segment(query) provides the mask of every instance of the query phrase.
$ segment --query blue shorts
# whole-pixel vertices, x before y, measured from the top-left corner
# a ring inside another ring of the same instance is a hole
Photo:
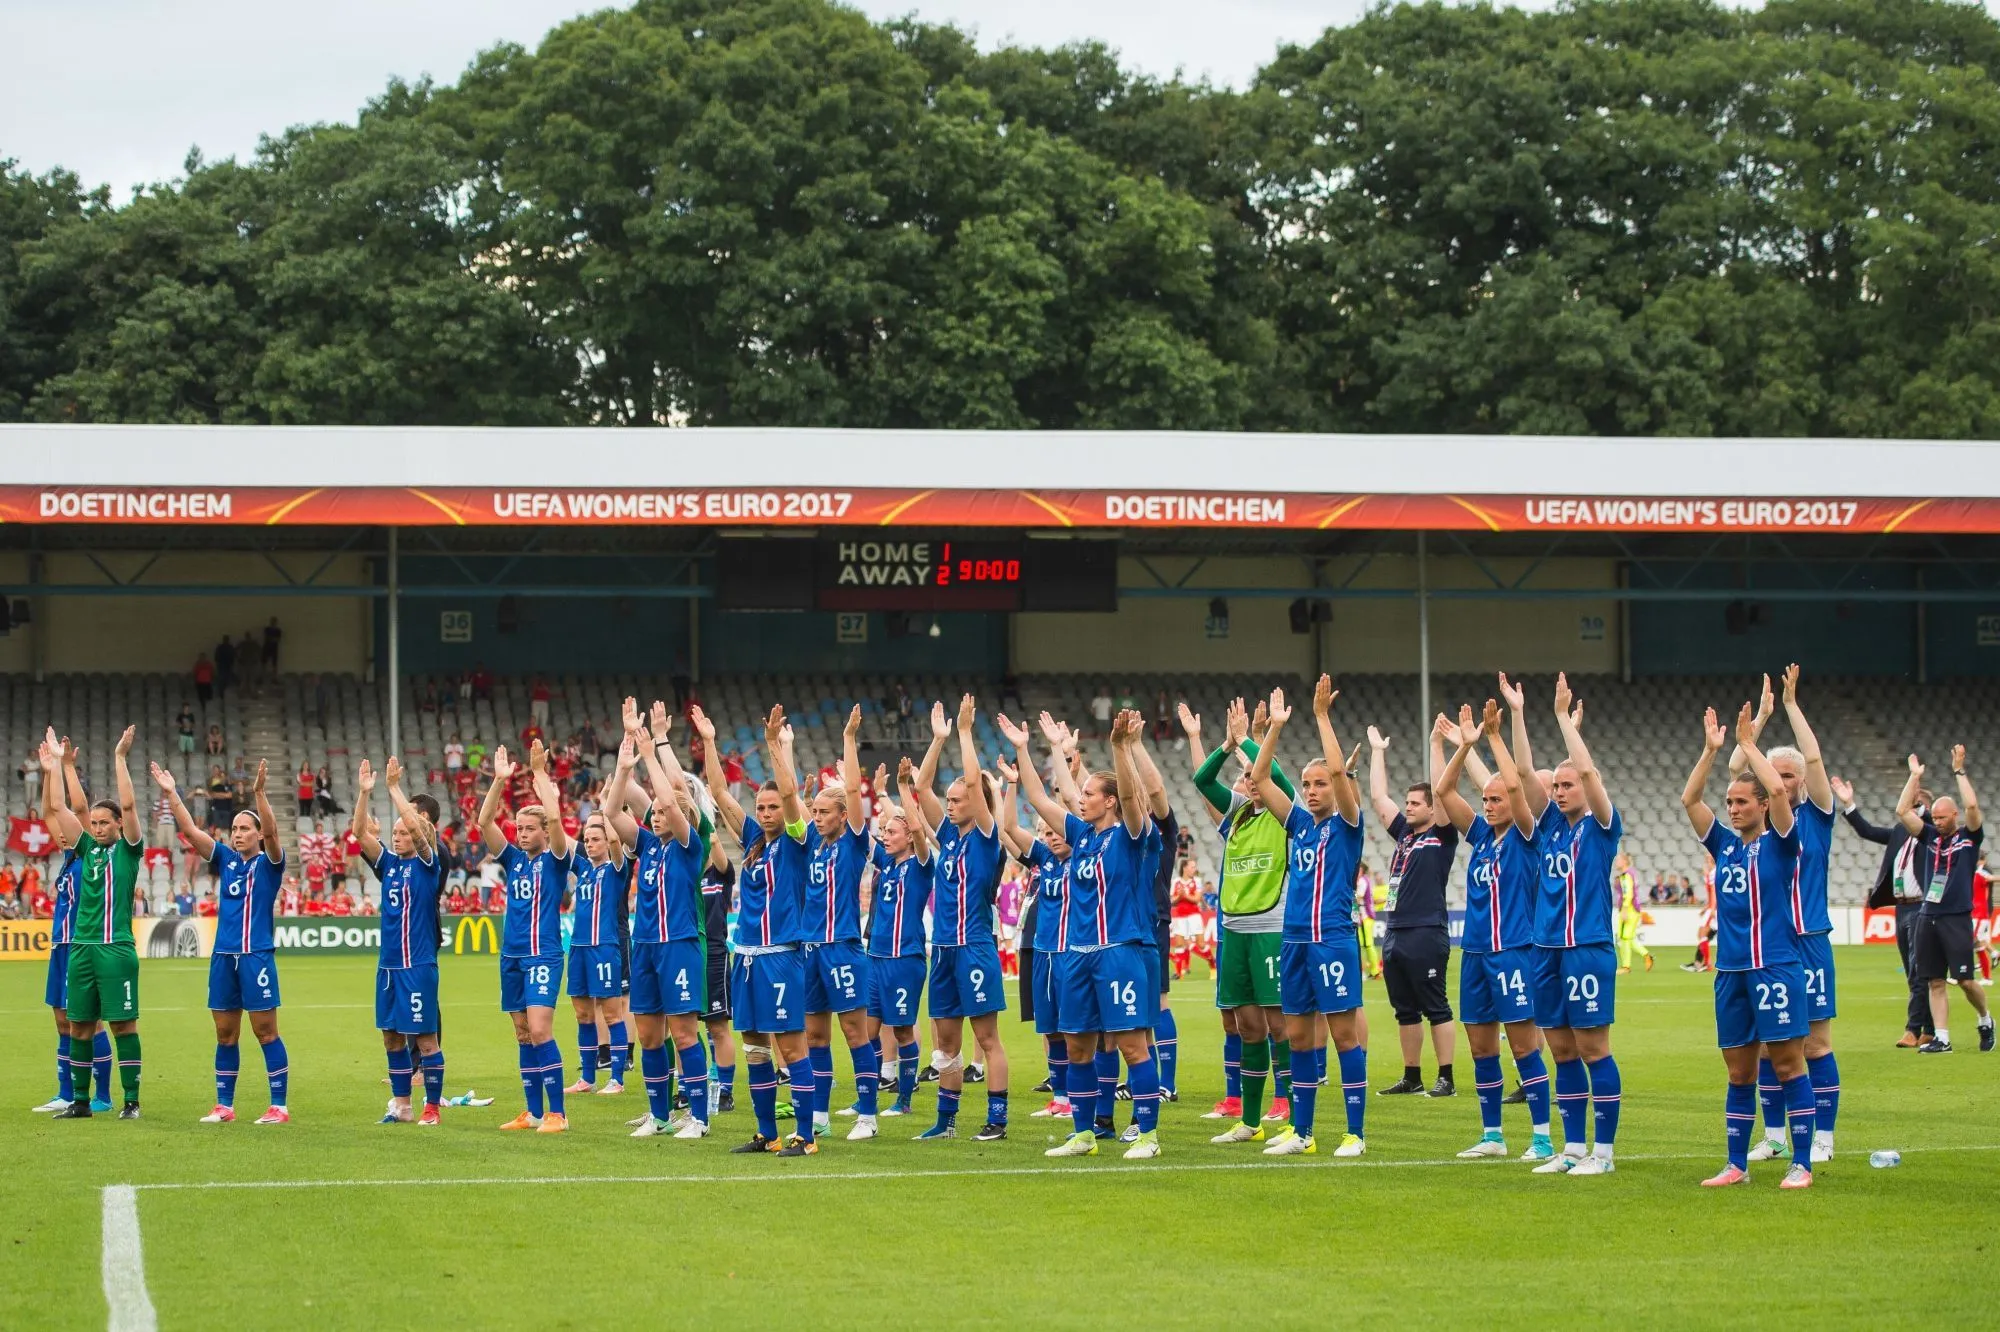
[[[428,1034],[439,1030],[438,967],[435,963],[403,969],[378,968],[376,992],[376,1029],[407,1034]]]
[[[1534,1019],[1542,1028],[1568,1028],[1585,1029],[1609,1026],[1615,1022],[1616,952],[1611,944],[1594,944],[1563,948],[1536,948],[1534,984]]]
[[[1526,945],[1491,953],[1461,952],[1459,1020],[1466,1024],[1534,1022],[1534,987],[1536,948]]]
[[[540,957],[501,957],[500,962],[500,1007],[504,1012],[515,1013],[532,1006],[553,1008],[559,1000],[562,980],[563,960],[560,955]]]
[[[1154,943],[1116,944],[1092,951],[1063,953],[1055,975],[1059,1030],[1063,1034],[1131,1031],[1151,1028],[1157,1015],[1159,990]]]
[[[636,1014],[657,1015],[702,1014],[706,1009],[706,956],[699,939],[658,942],[638,942],[633,945],[630,978],[631,1011]]]
[[[1797,943],[1807,999],[1805,1007],[1808,1021],[1831,1020],[1837,1016],[1836,977],[1833,947],[1828,934],[1798,936]]]
[[[926,961],[922,955],[890,958],[874,957],[869,960],[867,1012],[869,1016],[888,1026],[910,1026],[915,1024],[925,988]]]
[[[1280,952],[1280,994],[1283,1013],[1292,1016],[1345,1013],[1363,1007],[1361,959],[1357,937],[1349,936],[1320,942],[1282,941]]]
[[[1006,1011],[1005,986],[996,943],[992,939],[959,945],[932,946],[928,994],[928,1012],[932,1019],[973,1017]]]
[[[802,956],[806,977],[806,999],[808,1013],[845,1013],[865,1007],[869,992],[868,979],[869,959],[862,945],[855,941],[803,945]]]
[[[805,999],[805,973],[801,955],[796,948],[771,954],[736,954],[731,962],[730,985],[734,1024],[739,1032],[765,1034],[804,1031]]]
[[[251,1011],[260,1012],[275,1010],[280,1006],[279,983],[273,953],[266,951],[239,954],[217,953],[212,955],[208,981],[208,1008],[215,1012]]]
[[[1801,1038],[1808,1032],[1806,973],[1798,964],[1784,964],[1745,971],[1717,972],[1714,995],[1718,1047],[1729,1048]]]
[[[66,1009],[67,979],[69,944],[52,944],[45,985],[45,1004],[52,1008]]]
[[[1024,958],[1032,957],[1033,1021],[1035,1033],[1045,1036],[1061,1034],[1059,977],[1063,959],[1071,955],[1053,952],[1023,953]]]
[[[625,993],[624,981],[625,971],[622,952],[618,944],[614,942],[594,945],[572,945],[568,954],[568,993],[573,997],[607,998],[618,997]]]

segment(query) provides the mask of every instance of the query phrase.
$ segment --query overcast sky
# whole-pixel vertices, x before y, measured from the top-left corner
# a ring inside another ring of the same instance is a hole
[[[120,200],[131,185],[177,176],[191,145],[213,159],[252,153],[259,135],[299,123],[347,120],[394,75],[452,82],[478,51],[505,39],[533,47],[548,29],[571,16],[606,6],[570,0],[344,0],[334,4],[267,0],[0,0],[5,72],[0,74],[0,155],[37,172],[62,164],[90,183],[109,182]],[[1309,41],[1330,24],[1350,22],[1364,10],[1365,0],[859,0],[857,7],[878,19],[909,12],[977,30],[985,46],[1008,42],[1047,46],[1090,37],[1121,50],[1127,63],[1164,76],[1176,69],[1239,85],[1283,43]]]

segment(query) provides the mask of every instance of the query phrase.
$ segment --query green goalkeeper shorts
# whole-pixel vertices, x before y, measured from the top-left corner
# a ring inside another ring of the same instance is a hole
[[[99,944],[74,942],[70,948],[67,982],[66,1013],[72,1023],[133,1021],[139,1016],[138,961],[133,943]]]
[[[1227,1009],[1251,1006],[1280,1007],[1279,963],[1282,933],[1243,933],[1222,929],[1218,934],[1217,1007]]]

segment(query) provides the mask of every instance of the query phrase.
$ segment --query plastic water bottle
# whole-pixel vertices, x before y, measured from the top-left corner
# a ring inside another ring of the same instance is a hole
[[[1871,1153],[1869,1157],[1869,1164],[1873,1167],[1879,1169],[1893,1168],[1899,1165],[1901,1160],[1900,1152],[1895,1150],[1879,1150]]]

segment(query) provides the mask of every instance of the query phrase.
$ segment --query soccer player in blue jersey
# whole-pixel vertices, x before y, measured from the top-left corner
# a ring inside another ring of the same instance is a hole
[[[1365,1152],[1366,1055],[1356,1017],[1362,1005],[1362,971],[1353,910],[1355,885],[1363,843],[1359,786],[1350,774],[1329,715],[1336,693],[1324,674],[1317,682],[1312,702],[1323,755],[1306,765],[1297,778],[1297,804],[1272,779],[1271,768],[1283,726],[1292,715],[1281,690],[1273,690],[1269,708],[1270,725],[1250,776],[1266,807],[1288,831],[1286,907],[1280,964],[1282,1004],[1288,1029],[1292,1075],[1291,1126],[1263,1150],[1275,1156],[1315,1153],[1314,1123],[1317,1093],[1326,1076],[1325,1049],[1329,1037],[1335,1046],[1348,1126],[1334,1156],[1356,1158]]]
[[[52,1010],[58,1031],[57,1094],[50,1102],[32,1108],[37,1114],[65,1111],[73,1100],[83,1100],[94,1113],[110,1113],[113,1070],[110,1037],[100,1022],[92,1040],[92,1062],[80,1066],[71,1063],[71,1028],[66,1007],[69,957],[79,900],[78,893],[82,870],[74,841],[68,837],[65,823],[53,814],[57,803],[64,803],[80,823],[88,817],[89,803],[76,772],[78,749],[65,737],[59,742],[60,780],[45,780],[42,790],[44,823],[56,838],[62,855],[51,882],[51,952],[45,982],[45,1002]],[[94,1070],[98,1094],[93,1098],[90,1082]]]
[[[1545,782],[1534,767],[1526,733],[1523,692],[1500,675],[1500,687],[1513,713],[1514,756],[1534,823],[1541,878],[1536,911],[1535,1015],[1555,1064],[1556,1105],[1564,1125],[1564,1152],[1533,1167],[1536,1173],[1612,1174],[1623,1086],[1609,1040],[1615,1016],[1615,891],[1613,868],[1623,830],[1622,820],[1581,736],[1582,704],[1575,700],[1565,675],[1558,674],[1553,710],[1568,754]],[[1595,1108],[1595,1148],[1586,1149],[1587,1112]]]
[[[588,1032],[593,1061],[600,1018],[604,1024],[616,1059],[607,1091],[622,1091],[623,1057],[614,1052],[627,1045],[624,987],[624,957],[618,937],[620,906],[630,893],[632,864],[624,839],[615,831],[606,812],[594,812],[583,823],[578,831],[582,850],[571,895],[572,930],[568,951],[568,987],[580,1033]],[[591,1092],[595,1082],[582,1079],[569,1091]],[[618,761],[629,768],[636,764],[636,754],[621,753]],[[619,811],[635,835],[637,825]]]
[[[1730,827],[1721,826],[1705,799],[1705,787],[1716,757],[1729,736],[1711,707],[1704,716],[1704,750],[1689,777],[1681,799],[1692,827],[1715,862],[1717,917],[1715,1009],[1718,1037],[1728,1075],[1725,1117],[1728,1160],[1723,1170],[1702,1182],[1705,1187],[1727,1187],[1748,1180],[1748,1148],[1755,1121],[1759,1044],[1764,1048],[1780,1079],[1789,1112],[1792,1164],[1779,1187],[1798,1190],[1812,1185],[1811,1152],[1816,1109],[1802,1047],[1808,1024],[1808,1004],[1790,895],[1801,851],[1801,838],[1778,773],[1758,749],[1750,704],[1742,705],[1735,732],[1749,771],[1730,780],[1725,801]]]
[[[701,877],[713,828],[693,798],[668,737],[669,720],[663,703],[653,704],[651,735],[639,720],[634,699],[625,705],[626,744],[604,801],[614,826],[636,856],[636,888],[632,929],[631,1008],[640,1044],[642,1073],[649,1109],[631,1136],[650,1137],[670,1132],[679,1140],[698,1140],[709,1133],[710,1103],[706,1053],[701,1040],[700,1019],[706,1008]],[[671,1113],[672,1065],[664,1042],[672,1037],[689,1106],[686,1122],[674,1126]],[[631,781],[634,766],[627,752],[643,760],[654,795],[643,826],[625,811],[645,800]]]
[[[256,1122],[260,1124],[288,1123],[288,1055],[278,1031],[277,1010],[281,1002],[273,936],[273,918],[286,864],[267,790],[267,763],[259,760],[254,783],[255,811],[239,810],[233,818],[227,843],[216,840],[195,820],[180,797],[173,775],[156,763],[150,766],[153,779],[168,799],[176,825],[191,848],[207,862],[218,881],[216,931],[208,985],[208,1004],[216,1030],[215,1105],[201,1123],[235,1122],[234,1100],[240,1063],[240,1034],[245,1011],[261,1048],[270,1092],[270,1107]]]
[[[734,955],[731,967],[731,1007],[741,1036],[757,1125],[750,1140],[731,1149],[736,1154],[772,1153],[789,1158],[818,1154],[813,1127],[814,1082],[805,1039],[805,972],[799,946],[804,937],[805,887],[809,872],[805,811],[799,796],[791,733],[780,707],[773,706],[764,726],[767,754],[774,777],[756,793],[753,827],[725,780],[712,723],[698,707],[691,710],[691,721],[703,739],[704,776],[724,824],[744,841]],[[796,1132],[780,1144],[776,1124],[777,1076],[772,1061],[773,1047],[788,1067]]]
[[[1504,1158],[1507,1153],[1501,1121],[1505,1086],[1498,1045],[1503,1026],[1529,1107],[1533,1136],[1523,1160],[1540,1161],[1552,1158],[1549,1081],[1533,1010],[1534,947],[1533,928],[1540,867],[1521,778],[1501,732],[1498,704],[1488,699],[1482,719],[1475,724],[1470,706],[1461,706],[1458,724],[1450,730],[1456,749],[1435,786],[1445,813],[1460,830],[1469,849],[1459,991],[1460,1017],[1473,1060],[1482,1127],[1481,1139],[1459,1155],[1462,1159]],[[1482,734],[1494,756],[1495,770],[1481,785],[1482,811],[1476,815],[1459,792],[1458,780]]]
[[[441,878],[434,825],[402,794],[400,761],[388,758],[383,775],[395,814],[389,848],[383,847],[368,808],[377,777],[366,759],[359,766],[352,826],[364,858],[381,880],[381,938],[376,985],[375,1024],[384,1037],[392,1095],[383,1123],[410,1122],[413,1074],[420,1063],[425,1105],[418,1122],[422,1127],[440,1124],[445,1065],[439,1041],[440,1019],[437,956]],[[409,1047],[413,1040],[419,1060],[413,1064]]]
[[[563,1132],[567,1129],[562,1057],[553,1036],[553,1012],[563,979],[563,952],[559,916],[571,876],[584,868],[561,825],[559,795],[546,771],[547,753],[538,739],[530,749],[531,783],[538,803],[523,805],[515,814],[515,839],[507,841],[500,823],[502,799],[518,768],[503,745],[493,753],[493,776],[479,813],[481,833],[487,848],[498,848],[496,858],[506,882],[500,965],[500,1005],[513,1021],[525,1110],[500,1127],[503,1131]],[[595,1051],[597,1042],[594,1021],[579,1036],[580,1045]]]
[[[922,818],[909,815],[917,808],[914,766],[906,755],[899,763],[900,808],[889,801],[886,770],[878,767],[875,782],[878,805],[875,842],[871,857],[875,873],[868,936],[869,965],[868,1035],[885,1050],[895,1047],[896,1095],[894,1102],[880,1111],[883,1116],[908,1115],[917,1082],[919,1051],[915,1025],[925,983],[926,952],[925,917],[932,897],[936,849]]]
[[[956,1115],[964,1081],[963,1036],[968,1018],[987,1067],[987,1118],[975,1138],[980,1142],[1005,1139],[1008,1122],[1008,1063],[997,1020],[1007,1007],[995,931],[993,911],[1004,855],[996,828],[997,788],[979,766],[974,739],[975,701],[966,693],[956,715],[962,771],[940,803],[933,788],[939,758],[953,727],[940,703],[934,704],[931,717],[933,738],[916,778],[917,809],[904,812],[920,817],[939,847],[933,879],[931,968],[927,996],[934,1032],[933,1066],[939,1071],[937,1121],[919,1140],[956,1137]]]
[[[1160,983],[1153,925],[1153,875],[1161,843],[1134,751],[1143,741],[1143,718],[1129,709],[1115,716],[1109,737],[1114,770],[1091,774],[1079,789],[1066,762],[1054,765],[1063,800],[1051,798],[1035,769],[1027,730],[1002,716],[996,722],[1016,751],[1019,774],[1027,799],[1045,825],[1061,828],[1069,849],[1070,889],[1056,979],[1058,1020],[1069,1051],[1073,1133],[1046,1156],[1094,1156],[1097,1138],[1092,1117],[1106,1094],[1101,1086],[1092,1097],[1087,1084],[1099,1046],[1108,1041],[1125,1058],[1138,1134],[1123,1156],[1134,1161],[1161,1156],[1157,1126],[1160,1101],[1159,1067],[1150,1043]],[[1060,753],[1060,731],[1045,713],[1043,732]]]
[[[1834,795],[1819,744],[1796,698],[1800,667],[1792,663],[1782,675],[1783,703],[1796,745],[1769,748],[1765,755],[1780,778],[1796,821],[1802,848],[1789,893],[1789,910],[1803,968],[1809,1026],[1803,1050],[1815,1097],[1814,1165],[1832,1159],[1840,1093],[1838,1069],[1832,1047],[1831,1024],[1837,1013],[1836,982],[1827,889],[1835,806]],[[1750,1161],[1782,1158],[1787,1152],[1786,1113],[1775,1069],[1767,1057],[1759,1064],[1759,1093],[1766,1130],[1764,1139],[1751,1149]],[[1766,676],[1753,728],[1758,740],[1771,713],[1771,683]],[[1745,769],[1741,749],[1732,753],[1729,768],[1732,777]]]
[[[836,1018],[849,1053],[855,1081],[857,1122],[846,1137],[853,1142],[876,1137],[880,1062],[866,1030],[869,958],[861,940],[860,887],[873,847],[861,798],[861,771],[858,746],[862,710],[854,706],[844,726],[840,781],[823,786],[814,796],[806,839],[810,860],[805,902],[802,962],[806,975],[808,1053],[815,1072],[814,1131],[830,1130],[830,1103],[834,1080],[831,1041]]]
[[[1021,991],[1024,1013],[1045,1045],[1051,1101],[1031,1117],[1053,1118],[1070,1117],[1068,1044],[1060,1028],[1058,991],[1055,984],[1058,955],[1064,950],[1072,852],[1061,831],[1039,818],[1032,836],[1013,817],[1020,776],[1017,767],[997,760],[994,766],[1007,784],[1000,827],[1010,849],[1029,872],[1030,910],[1024,914]]]

